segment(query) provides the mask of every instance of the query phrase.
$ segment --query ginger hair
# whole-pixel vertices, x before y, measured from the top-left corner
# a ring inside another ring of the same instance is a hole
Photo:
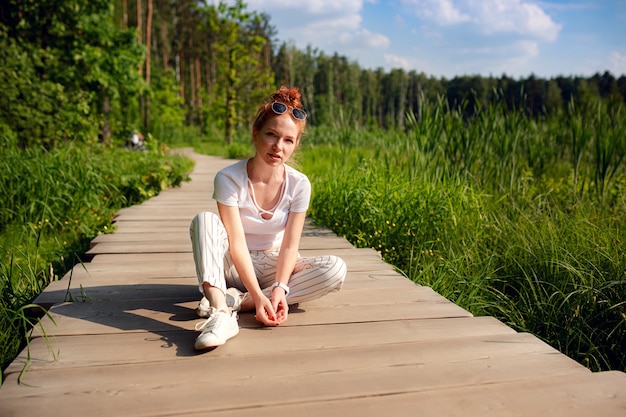
[[[281,86],[277,91],[270,95],[268,101],[259,106],[257,112],[256,117],[254,121],[252,130],[254,135],[261,130],[264,125],[270,118],[280,116],[271,109],[271,104],[274,102],[279,102],[293,108],[303,109],[299,87],[291,87]],[[303,133],[306,125],[306,120],[300,120],[292,118],[298,128],[298,135],[297,139],[299,140]]]

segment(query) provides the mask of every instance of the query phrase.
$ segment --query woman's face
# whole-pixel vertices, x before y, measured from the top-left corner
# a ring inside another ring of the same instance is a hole
[[[298,145],[299,141],[299,129],[295,122],[289,114],[286,113],[275,117],[271,117],[254,136],[253,140],[256,150],[256,155],[271,165],[276,165],[284,163],[290,158]]]

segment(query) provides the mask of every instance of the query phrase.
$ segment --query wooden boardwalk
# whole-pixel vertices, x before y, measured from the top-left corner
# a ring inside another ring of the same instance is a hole
[[[301,244],[302,254],[334,253],[344,258],[349,270],[343,291],[292,309],[287,324],[277,328],[261,328],[250,313],[240,315],[241,333],[221,348],[198,354],[193,349],[196,304],[199,298],[188,234],[189,221],[198,210],[217,210],[211,198],[213,175],[232,160],[189,154],[198,161],[191,182],[165,192],[142,204],[122,210],[116,218],[116,232],[93,239],[91,262],[78,266],[60,281],[52,283],[36,301],[50,306],[55,324],[44,318],[44,331],[49,335],[54,358],[44,338],[36,336],[30,346],[30,366],[20,386],[17,381],[28,354],[24,351],[5,372],[5,381],[0,390],[0,416],[245,416],[578,416],[626,416],[626,374],[619,372],[593,373],[529,334],[517,333],[492,317],[475,317],[427,288],[415,285],[385,264],[374,250],[356,248],[327,230],[307,226]],[[65,303],[68,287],[74,301]]]

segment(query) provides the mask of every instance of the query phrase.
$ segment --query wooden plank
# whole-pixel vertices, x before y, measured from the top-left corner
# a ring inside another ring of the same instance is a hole
[[[48,312],[54,323],[47,317],[42,318],[42,324],[46,334],[55,335],[108,334],[129,331],[169,331],[193,328],[198,296],[190,286],[188,299],[174,302],[165,302],[159,299],[110,301],[102,301],[67,303],[52,306]],[[340,305],[327,309],[307,307],[306,303],[290,309],[289,319],[283,326],[304,326],[328,324],[384,322],[398,320],[467,317],[471,317],[470,313],[450,302],[437,302],[427,301],[419,303],[396,304],[393,309],[383,304],[368,305],[366,299],[362,305]],[[252,313],[242,313],[239,319],[241,327],[261,327],[254,319]],[[33,330],[34,335],[40,336],[42,332],[37,325]]]
[[[157,338],[150,340],[149,349],[141,349],[133,355],[121,351],[114,352],[92,344],[84,344],[81,352],[74,350],[71,362],[63,359],[65,350],[59,350],[58,359],[32,368],[29,377],[25,379],[26,383],[54,379],[51,374],[67,372],[73,369],[78,373],[84,368],[93,366],[120,365],[152,366],[158,361],[165,371],[170,367],[172,373],[177,361],[199,364],[211,369],[212,376],[221,381],[238,380],[249,375],[261,378],[274,375],[295,376],[305,373],[348,372],[402,366],[445,364],[458,365],[459,361],[482,361],[531,355],[560,356],[550,347],[529,334],[503,334],[484,337],[457,338],[453,340],[439,340],[393,344],[377,344],[329,349],[291,350],[280,354],[284,365],[271,364],[276,354],[275,349],[261,352],[253,348],[234,356],[215,348],[213,352],[197,353],[191,347],[193,338],[186,349],[163,349],[165,340]],[[575,367],[571,360],[557,362],[557,367],[563,366],[576,372],[589,373],[585,368]],[[232,363],[241,358],[243,372],[232,373]],[[99,360],[91,362],[85,348],[95,349]],[[292,366],[300,362],[304,353],[310,360],[299,366]],[[368,356],[381,358],[377,362],[363,361]],[[69,381],[49,384],[56,387],[72,383]],[[123,343],[123,337],[115,335],[110,337]],[[13,371],[20,370],[14,367]]]
[[[90,243],[93,248],[96,244],[107,243],[141,243],[157,241],[166,241],[170,240],[175,241],[184,241],[190,244],[189,232],[188,228],[180,228],[168,231],[168,233],[164,233],[160,231],[144,231],[136,232],[127,237],[124,233],[101,234],[95,237]]]
[[[150,233],[154,235],[166,235],[170,233],[178,233],[184,231],[188,233],[190,221],[180,222],[175,223],[171,222],[160,222],[153,224],[149,222],[128,222],[120,221],[114,223],[113,235],[129,235],[131,236],[136,233]]]
[[[148,279],[128,272],[118,281],[110,278],[110,274],[99,274],[83,279],[74,278],[68,289],[68,282],[58,281],[50,285],[48,290],[37,297],[36,302],[40,304],[57,304],[70,299],[81,300],[86,298],[91,301],[158,299],[174,302],[189,299],[190,294],[199,299],[200,295],[195,277],[164,277]],[[449,302],[430,288],[415,285],[400,289],[381,285],[379,289],[363,288],[346,289],[339,292],[332,293],[325,297],[305,303],[306,307],[329,308],[345,305],[371,305],[382,304],[391,306],[398,303],[439,302]],[[69,290],[71,297],[66,296]]]
[[[148,284],[144,282],[135,283],[131,282],[118,285],[105,284],[95,285],[96,284],[75,286],[69,289],[69,297],[67,286],[55,291],[48,291],[36,298],[35,303],[48,305],[59,304],[69,300],[95,302],[103,302],[115,300],[160,300],[172,302],[194,300],[199,300],[201,296],[197,284],[193,284],[195,280],[178,278],[174,279],[164,278]]]
[[[189,240],[181,241],[176,240],[169,242],[165,239],[159,241],[146,242],[139,244],[136,242],[114,242],[110,243],[106,242],[97,244],[86,252],[87,255],[108,254],[121,254],[152,253],[160,254],[161,253],[192,253],[191,243]]]
[[[101,254],[94,256],[90,263],[91,265],[102,264],[116,265],[123,266],[127,268],[133,268],[133,266],[144,267],[148,267],[153,264],[159,262],[193,262],[193,259],[189,253],[173,252],[171,253],[156,254],[152,253],[128,254]]]
[[[444,341],[452,346],[457,344],[459,339],[480,339],[507,349],[508,343],[519,343],[535,339],[533,343],[544,343],[530,335],[519,334],[492,317],[472,317],[434,320],[408,320],[387,322],[359,323],[306,327],[302,326],[282,327],[260,331],[259,328],[245,327],[240,330],[240,334],[229,343],[209,353],[215,357],[234,357],[242,355],[274,354],[278,351],[282,352],[305,351],[322,349],[357,348],[362,346]],[[31,342],[30,351],[31,363],[30,370],[75,366],[82,366],[163,361],[195,356],[199,354],[193,350],[193,342],[198,333],[192,329],[155,332],[128,332],[124,333],[69,336],[55,336],[50,347],[42,337],[37,337]],[[6,373],[19,372],[26,361],[27,352],[23,352],[9,369]],[[497,342],[491,336],[500,336]],[[52,351],[58,355],[55,360]],[[111,349],[111,344],[117,348]]]
[[[134,270],[129,270],[127,265],[87,264],[68,273],[61,280],[51,283],[33,302],[48,307],[54,304],[59,304],[69,300],[67,292],[76,300],[94,300],[152,298],[170,298],[174,303],[178,298],[180,293],[188,293],[187,287],[196,288],[195,268],[191,262],[179,263],[163,262],[159,263],[139,266]],[[379,295],[375,294],[368,295],[361,292],[368,290],[382,291],[386,294],[384,299],[392,303],[414,295],[410,292],[418,285],[392,271],[383,271],[379,274],[373,274],[360,272],[350,273],[339,295],[332,294],[328,297],[346,296],[345,304],[351,304],[350,299],[356,297],[376,299]],[[428,287],[420,287],[422,299],[444,299]],[[326,303],[323,298],[309,303]]]
[[[150,253],[167,251],[170,244],[175,252],[184,251],[191,252],[191,242],[188,228],[182,228],[166,233],[142,232],[135,233],[129,236],[127,233],[102,234],[93,239],[90,243],[90,247],[89,254],[119,253],[123,254],[138,253]],[[352,245],[344,239],[336,237],[332,237],[324,236],[320,237],[314,236],[306,236],[301,239],[300,248],[303,250],[313,250],[322,249],[329,250],[333,248],[346,249],[353,249]]]
[[[304,360],[302,352],[287,352],[279,354],[225,357],[214,360],[210,354],[196,356],[196,360],[162,362],[157,366],[151,363],[93,367],[87,373],[82,369],[70,368],[63,369],[64,379],[58,378],[57,372],[34,371],[26,382],[36,383],[46,389],[37,391],[19,389],[15,383],[10,383],[9,393],[13,401],[32,399],[25,408],[31,414],[37,413],[49,401],[55,401],[55,411],[63,413],[76,408],[81,409],[97,402],[102,405],[107,397],[115,400],[94,411],[95,415],[117,415],[123,410],[126,415],[185,415],[191,412],[212,412],[237,407],[247,408],[343,400],[359,397],[373,397],[492,384],[555,375],[590,375],[588,371],[563,355],[520,350],[520,354],[493,353],[485,355],[470,344],[461,343],[456,346],[439,342],[427,345],[404,344],[343,349],[308,351]],[[198,394],[205,393],[209,385],[211,401],[197,401]],[[183,380],[165,380],[162,375],[185,374]],[[498,343],[487,343],[483,346],[489,353],[489,348],[501,349]],[[7,377],[7,382],[14,382],[15,374]],[[534,350],[540,345],[528,344]],[[378,358],[376,362],[368,361],[372,357]],[[64,402],[63,396],[73,398]]]
[[[327,401],[303,402],[291,402],[268,407],[257,407],[249,408],[237,406],[228,409],[211,412],[212,417],[241,417],[262,415],[268,412],[277,417],[289,416],[310,417],[334,417],[357,416],[364,417],[390,415],[401,417],[438,417],[442,416],[455,417],[508,417],[515,416],[552,417],[556,416],[579,417],[618,417],[626,415],[626,392],[623,388],[626,382],[625,374],[621,372],[604,372],[593,374],[562,375],[484,385],[429,391],[415,392],[385,396],[357,396],[353,398]],[[186,414],[191,417],[201,417],[203,412]]]

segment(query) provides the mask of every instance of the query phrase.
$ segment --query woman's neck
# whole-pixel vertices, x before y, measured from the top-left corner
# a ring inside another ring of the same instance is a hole
[[[264,163],[255,157],[253,157],[248,161],[247,170],[248,178],[254,182],[258,182],[269,183],[277,180],[282,181],[284,177],[284,171],[285,169],[283,164],[273,167]]]

